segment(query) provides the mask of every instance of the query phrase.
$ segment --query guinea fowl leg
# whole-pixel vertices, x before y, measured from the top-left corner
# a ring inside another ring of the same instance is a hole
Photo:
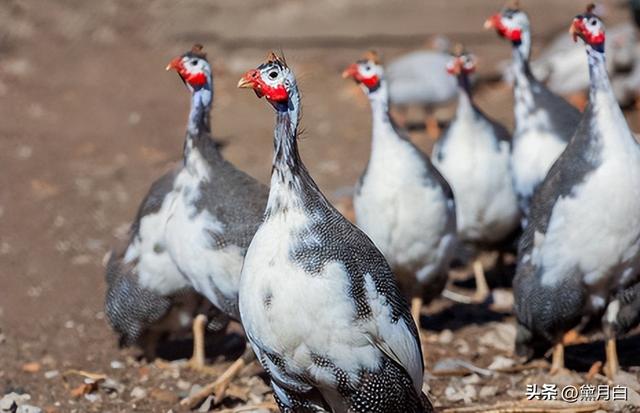
[[[605,372],[608,378],[612,380],[617,374],[619,370],[619,362],[617,352],[616,341],[616,337],[606,339],[606,359]]]
[[[589,340],[579,334],[583,327],[580,326],[573,329],[564,334],[560,343],[556,344],[553,349],[552,358],[552,364],[550,372],[551,375],[563,375],[568,373],[568,369],[565,369],[564,356],[564,348],[568,345],[579,344],[587,342]]]
[[[464,304],[481,304],[486,301],[490,294],[490,290],[487,283],[482,263],[479,259],[476,259],[473,264],[473,268],[476,285],[476,292],[471,296],[464,294],[462,294],[446,289],[442,292],[442,296],[452,301]]]
[[[476,285],[476,291],[474,295],[474,301],[477,303],[484,303],[487,299],[489,297],[490,291],[485,275],[484,269],[482,263],[480,259],[476,259],[473,264],[473,268],[475,281]]]
[[[561,374],[565,372],[564,363],[564,345],[561,341],[561,343],[557,343],[554,347],[552,357],[552,364],[550,372],[551,375],[556,375]]]
[[[205,351],[204,338],[205,334],[204,332],[207,321],[207,317],[202,314],[198,314],[193,321],[193,353],[189,363],[190,367],[196,370],[202,370],[205,366]]]
[[[432,110],[428,110],[426,116],[426,122],[425,124],[428,137],[435,140],[439,137],[440,133],[440,128],[436,117]]]
[[[192,408],[210,395],[214,394],[215,403],[219,403],[224,398],[226,390],[234,378],[236,378],[243,368],[256,360],[254,353],[249,344],[247,343],[244,353],[235,361],[213,382],[205,386],[198,392],[180,401],[180,405]]]

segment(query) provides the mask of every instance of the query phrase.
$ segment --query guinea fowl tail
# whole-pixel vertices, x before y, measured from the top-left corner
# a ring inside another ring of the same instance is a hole
[[[138,344],[143,337],[149,327],[161,319],[171,308],[171,300],[143,288],[137,281],[137,277],[132,271],[131,267],[122,263],[119,257],[113,254],[107,265],[107,292],[105,300],[105,316],[111,326],[119,335],[120,346],[129,346]]]

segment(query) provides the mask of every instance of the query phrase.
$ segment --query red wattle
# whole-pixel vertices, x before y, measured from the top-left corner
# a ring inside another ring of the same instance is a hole
[[[520,42],[521,40],[521,36],[522,34],[520,29],[515,29],[511,30],[508,30],[507,33],[507,37],[513,42]]]
[[[284,102],[288,100],[288,93],[283,85],[279,85],[276,87],[271,87],[267,85],[263,85],[261,92],[265,97],[267,99],[271,101],[278,102]]]
[[[204,73],[200,72],[194,74],[192,73],[185,73],[184,78],[185,82],[194,87],[199,87],[203,86],[207,83],[207,79]]]
[[[598,44],[600,44],[604,42],[605,41],[605,37],[604,33],[599,33],[596,35],[591,37],[593,43]]]
[[[378,76],[374,74],[374,76],[367,78],[362,78],[360,79],[361,83],[365,85],[367,88],[372,89],[378,86],[379,80]]]

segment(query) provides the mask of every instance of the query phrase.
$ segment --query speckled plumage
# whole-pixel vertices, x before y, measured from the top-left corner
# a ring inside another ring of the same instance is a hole
[[[164,273],[172,280],[169,289],[163,288],[155,290],[153,285],[147,285],[139,279],[137,268],[139,261],[125,262],[124,256],[125,250],[112,252],[107,263],[106,274],[107,290],[105,304],[105,314],[111,326],[120,336],[119,343],[123,346],[138,346],[143,349],[145,357],[153,359],[155,355],[157,340],[167,336],[175,336],[190,331],[192,318],[199,314],[204,314],[208,317],[207,331],[216,332],[224,330],[228,322],[228,318],[192,289],[169,258],[160,239],[149,253],[157,256],[164,267]],[[130,230],[131,242],[140,235],[140,222],[143,217],[155,214],[160,210],[165,197],[171,189],[177,171],[173,169],[154,182],[142,203]]]
[[[240,272],[244,255],[251,239],[261,220],[268,193],[267,188],[226,161],[219,152],[219,145],[211,138],[209,117],[213,96],[211,70],[203,54],[189,52],[173,62],[185,71],[181,76],[195,76],[191,79],[182,78],[191,92],[191,106],[184,147],[184,162],[156,181],[140,207],[131,229],[131,238],[126,248],[112,257],[107,272],[108,287],[106,309],[111,323],[127,342],[136,341],[144,329],[150,329],[169,315],[179,301],[196,312],[202,299],[194,290],[206,297],[215,306],[215,310],[206,309],[206,313],[213,317],[211,327],[218,325],[223,328],[228,317],[239,319],[237,296]],[[182,316],[182,323],[191,322]]]
[[[590,319],[602,316],[605,332],[613,330],[609,327],[619,319],[620,325],[627,325],[638,321],[633,312],[636,307],[633,285],[638,282],[640,267],[640,149],[628,127],[612,93],[604,62],[604,54],[588,45],[591,85],[589,106],[576,133],[534,196],[529,223],[520,242],[517,273],[514,282],[515,308],[519,324],[518,349],[521,354],[531,354],[532,346],[541,339],[548,344],[557,343],[562,335],[570,329],[586,324]],[[625,313],[620,313],[619,293],[624,301]]]
[[[167,222],[167,237],[168,251],[180,270],[194,288],[205,296],[226,314],[235,319],[239,319],[237,299],[240,272],[244,255],[253,235],[261,222],[268,193],[267,187],[236,168],[222,157],[213,146],[213,142],[206,136],[187,137],[189,147],[186,151],[185,158],[186,165],[193,159],[195,166],[191,169],[187,166],[184,172],[186,179],[174,185],[173,193],[176,198],[171,208],[173,217]]]
[[[257,69],[268,82],[283,82],[288,93],[287,102],[272,102],[277,112],[274,165],[265,221],[258,230],[248,250],[242,275],[240,294],[240,306],[243,324],[253,348],[271,379],[277,401],[282,412],[431,412],[430,403],[421,394],[423,365],[417,331],[404,300],[382,255],[365,235],[337,212],[321,193],[302,163],[297,150],[297,127],[300,101],[293,74],[279,59],[261,66]]]
[[[519,199],[519,205],[525,217],[529,214],[531,198],[539,184],[543,181],[552,164],[560,155],[573,134],[581,118],[580,112],[563,99],[550,91],[532,75],[529,65],[531,49],[531,36],[528,16],[523,11],[506,8],[498,15],[504,30],[512,30],[520,33],[518,40],[513,40],[514,111],[515,115],[515,130],[513,136],[511,161],[515,189]]]

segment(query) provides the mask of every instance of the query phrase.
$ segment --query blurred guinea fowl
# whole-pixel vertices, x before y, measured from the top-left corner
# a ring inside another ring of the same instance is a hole
[[[399,57],[388,64],[386,73],[387,73],[390,103],[405,113],[408,106],[419,106],[425,109],[427,131],[430,137],[435,138],[439,136],[439,126],[433,110],[438,106],[447,103],[456,98],[456,85],[455,80],[446,75],[445,68],[450,56],[447,52],[449,45],[448,39],[438,36],[434,42],[434,50],[423,50],[415,51]]]
[[[252,88],[259,97],[265,97],[275,110],[274,153],[270,194],[264,220],[248,249],[241,277],[240,308],[245,331],[262,365],[269,374],[277,403],[283,412],[311,412],[322,411],[362,413],[367,412],[407,413],[432,411],[431,404],[423,393],[423,362],[418,333],[406,303],[383,256],[365,234],[355,227],[332,206],[320,191],[301,160],[297,144],[301,100],[294,75],[282,58],[272,54],[267,62],[246,73],[237,84],[242,88]]]
[[[451,186],[455,195],[456,217],[458,237],[461,242],[484,247],[494,246],[504,240],[518,228],[520,215],[513,185],[510,164],[510,134],[502,125],[491,119],[478,108],[472,98],[468,76],[476,70],[475,57],[463,51],[460,46],[447,65],[447,71],[457,79],[458,87],[458,104],[455,117],[433,148],[432,161]],[[481,262],[477,259],[474,265],[477,289],[475,299],[481,302],[485,300],[489,292]]]
[[[176,335],[190,327],[193,319],[200,314],[193,323],[194,337],[194,354],[191,361],[194,368],[204,367],[204,325],[211,331],[223,331],[229,319],[194,290],[185,278],[168,252],[165,233],[170,214],[167,207],[172,201],[175,181],[184,166],[179,166],[168,172],[153,183],[141,205],[130,229],[130,238],[126,248],[111,253],[106,270],[107,287],[105,313],[111,325],[120,335],[120,345],[138,345],[143,347],[145,358],[154,359],[158,340],[167,335]],[[198,60],[197,70],[205,70],[200,47],[195,45],[193,50],[184,56]],[[205,107],[200,115],[205,119],[208,115],[209,107]],[[208,120],[205,128],[208,130]]]
[[[515,130],[513,135],[511,164],[515,189],[518,196],[521,210],[526,216],[529,212],[530,201],[536,188],[542,181],[553,163],[563,151],[574,132],[580,120],[580,112],[563,99],[551,92],[532,75],[529,65],[531,49],[531,36],[529,19],[526,13],[518,9],[516,1],[512,6],[504,8],[501,12],[494,15],[485,22],[485,28],[494,28],[500,36],[512,42],[513,50],[512,58],[514,81],[514,98]]]
[[[581,47],[567,38],[566,33],[561,33],[540,56],[531,63],[531,71],[535,77],[546,84],[553,92],[563,95],[568,95],[584,106],[582,95],[589,87],[589,77],[587,59]],[[640,54],[636,44],[637,40],[636,27],[630,23],[623,23],[608,30],[606,51],[608,58],[607,66],[615,96],[621,106],[625,107],[633,103],[639,85],[636,74],[640,69]]]
[[[240,272],[247,247],[261,221],[268,194],[268,188],[236,168],[222,157],[215,142],[211,137],[209,115],[213,100],[213,86],[211,68],[200,46],[194,46],[193,50],[173,59],[166,69],[176,71],[191,92],[191,104],[184,147],[184,160],[180,167],[161,182],[162,190],[155,196],[156,214],[141,216],[138,235],[125,253],[125,261],[138,263],[143,253],[150,255],[150,265],[160,269],[176,269],[184,280],[229,318],[239,321],[238,294]],[[219,397],[230,380],[253,355],[248,346],[246,353],[229,368],[212,387]],[[157,272],[150,272],[149,277],[157,277]]]
[[[551,91],[566,96],[580,108],[586,105],[586,93],[589,87],[589,77],[587,59],[582,48],[567,37],[565,33],[560,33],[531,64],[531,70],[535,78],[545,83]],[[637,44],[640,9],[640,0],[630,0],[628,6],[634,21],[620,24],[608,29],[607,34],[608,39],[605,51],[608,57],[607,62],[607,68],[614,93],[619,104],[623,107],[629,107],[635,103],[640,87],[640,48]],[[511,72],[505,71],[504,77],[509,83],[513,81]]]
[[[268,195],[268,188],[240,170],[223,158],[210,134],[209,114],[213,99],[213,94],[211,69],[204,54],[191,52],[175,58],[167,65],[167,70],[175,70],[192,92],[191,106],[184,149],[184,163],[174,180],[170,199],[166,202],[167,214],[165,240],[169,254],[183,275],[194,288],[231,319],[240,321],[238,302],[239,279],[245,255],[250,242],[261,222]],[[248,343],[245,353],[216,381],[194,397],[205,397],[206,391],[213,391],[218,401],[230,381],[253,356]],[[192,402],[188,398],[185,403]]]
[[[374,52],[369,52],[365,57],[347,68],[342,77],[355,79],[369,99],[372,113],[372,138],[370,158],[366,168],[357,184],[354,199],[354,207],[357,225],[368,235],[385,256],[403,290],[411,299],[412,314],[418,327],[424,292],[428,300],[439,296],[447,283],[449,266],[456,240],[456,228],[455,201],[449,185],[432,163],[395,125],[389,113],[389,92],[383,66]]]
[[[637,298],[640,266],[640,147],[636,142],[615,99],[606,70],[604,49],[605,35],[604,25],[589,7],[587,12],[574,18],[571,28],[574,39],[581,37],[586,47],[590,76],[589,104],[574,136],[534,196],[529,223],[521,240],[517,272],[514,282],[515,307],[518,323],[517,352],[530,357],[538,346],[554,346],[552,371],[563,369],[563,335],[571,329],[580,330],[589,320],[601,317],[606,339],[607,374],[612,378],[619,368],[616,350],[616,335],[632,327],[637,321],[638,302]]]

